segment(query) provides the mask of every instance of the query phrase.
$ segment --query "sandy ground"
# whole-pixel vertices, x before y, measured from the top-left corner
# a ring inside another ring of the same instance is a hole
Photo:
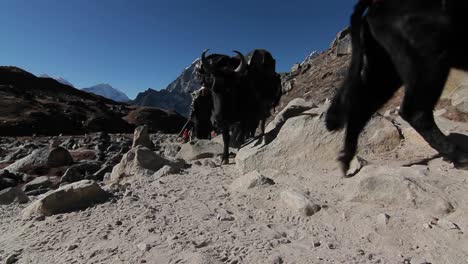
[[[361,263],[468,263],[468,240],[463,231],[468,229],[466,220],[468,215],[467,172],[456,170],[442,161],[436,161],[423,168],[429,171],[427,182],[431,182],[449,196],[455,208],[451,215],[458,228],[445,228],[429,224],[434,220],[425,209],[404,205],[385,206],[375,203],[352,202],[347,197],[351,192],[349,187],[357,179],[343,179],[337,171],[300,171],[281,173],[273,170],[262,172],[266,176],[272,178],[277,184],[257,187],[244,192],[232,192],[229,186],[239,175],[235,165],[216,167],[194,165],[181,173],[157,179],[149,177],[133,177],[112,187],[116,196],[107,202],[82,211],[25,221],[21,220],[21,210],[27,205],[0,206],[0,255],[3,261],[13,254],[17,255],[18,263]],[[323,208],[309,218],[287,208],[279,196],[282,190],[296,190],[308,193],[312,201]],[[384,214],[388,215],[389,221],[382,220]]]

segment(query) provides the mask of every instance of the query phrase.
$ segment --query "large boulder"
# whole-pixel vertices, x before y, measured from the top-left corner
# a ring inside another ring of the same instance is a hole
[[[140,126],[136,128],[134,132],[134,136],[133,141],[132,148],[134,148],[137,146],[143,146],[149,149],[153,150],[155,147],[149,136],[147,126]]]
[[[4,169],[11,171],[24,172],[30,172],[33,174],[43,170],[47,170],[53,168],[65,166],[73,164],[73,159],[70,154],[67,150],[61,147],[54,148],[44,148],[33,151],[31,154],[19,160]]]
[[[347,181],[346,191],[345,192],[349,201],[373,204],[386,207],[408,207],[429,212],[433,215],[444,215],[451,212],[453,208],[450,202],[446,197],[443,191],[436,186],[428,179],[429,169],[423,166],[415,167],[396,167],[371,165],[363,168],[354,178]]]
[[[336,159],[343,146],[343,132],[330,133],[326,128],[324,120],[326,107],[308,110],[286,120],[279,130],[276,128],[268,132],[266,136],[266,145],[259,144],[254,142],[240,149],[236,157],[236,163],[242,174],[255,170],[274,169],[280,171],[287,171],[299,169],[311,170],[337,168]],[[365,148],[360,149],[359,153],[366,160],[372,161],[375,155],[393,150],[397,147],[401,140],[400,134],[397,128],[389,121],[379,116],[375,116],[368,125],[360,139],[360,146]],[[272,132],[272,139],[268,134]]]
[[[288,104],[282,111],[277,114],[272,122],[270,122],[266,128],[266,133],[275,129],[279,131],[281,127],[286,121],[286,120],[290,118],[298,115],[304,112],[313,108],[315,106],[311,103],[306,101],[302,98],[296,98],[291,101]]]
[[[307,110],[302,115],[290,118],[282,125],[279,131],[275,131],[276,137],[270,142],[267,140],[266,146],[254,142],[240,149],[236,156],[236,163],[242,174],[255,170],[276,169],[276,170],[283,171],[294,169],[300,166],[309,166],[314,169],[317,169],[316,165],[329,167],[335,165],[334,161],[338,150],[341,146],[341,133],[332,134],[327,131],[321,119],[315,114],[309,114]],[[269,137],[271,131],[266,134]],[[319,160],[324,162],[313,162]]]
[[[172,161],[164,158],[160,156],[153,151],[145,147],[139,146],[132,149],[127,153],[123,156],[121,162],[114,167],[112,171],[111,178],[112,181],[117,181],[125,177],[139,175],[151,175],[153,174],[166,165],[179,169],[182,167],[181,162],[177,161]]]
[[[3,190],[0,191],[0,205],[6,205],[14,203],[27,203],[29,200],[27,195],[18,187],[13,187],[11,188],[7,188]]]
[[[74,183],[63,186],[56,190],[48,193],[38,200],[29,205],[23,212],[23,218],[27,219],[35,215],[43,215],[47,216],[56,214],[63,213],[86,208],[98,203],[105,201],[110,195],[101,188],[96,182],[88,180],[84,180],[79,182]]]
[[[183,145],[181,149],[176,156],[176,158],[180,158],[188,161],[201,159],[208,158],[212,158],[223,154],[223,144],[219,143],[215,141],[205,140],[196,140]]]
[[[349,28],[346,28],[338,33],[331,46],[333,48],[335,48],[336,55],[339,56],[350,54],[352,53],[351,37]]]

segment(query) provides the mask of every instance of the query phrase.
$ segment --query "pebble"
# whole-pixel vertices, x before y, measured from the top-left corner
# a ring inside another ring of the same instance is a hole
[[[16,254],[11,254],[13,255],[8,256],[6,259],[5,263],[8,264],[12,264],[17,262],[18,260],[17,256],[18,257]]]
[[[272,256],[271,263],[274,264],[283,264],[284,262],[281,256],[277,255],[273,255],[275,256]]]
[[[220,209],[219,211],[218,209],[218,215],[217,213],[216,219],[220,221],[233,221],[234,219],[234,218],[228,211],[224,209]]]
[[[118,226],[121,226],[123,224],[122,221],[118,220],[114,223]]]
[[[379,225],[384,226],[388,225],[390,218],[390,216],[388,214],[384,213],[380,214],[379,214],[377,218],[377,221]]]
[[[45,220],[45,216],[44,215],[40,215],[36,217],[33,219],[36,221],[44,221]]]
[[[67,248],[68,251],[71,251],[79,247],[76,245],[69,245]]]
[[[148,251],[152,248],[151,247],[149,244],[143,243],[139,243],[138,245],[137,243],[137,248],[141,250],[142,251]]]

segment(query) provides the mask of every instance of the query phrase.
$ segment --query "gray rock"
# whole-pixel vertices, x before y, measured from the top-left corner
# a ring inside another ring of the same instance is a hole
[[[220,221],[233,221],[234,219],[234,218],[230,212],[224,209],[219,209],[217,212],[217,214],[216,219]]]
[[[280,195],[281,199],[285,204],[287,207],[305,216],[311,216],[319,211],[320,211],[321,207],[319,205],[312,203],[312,201],[303,193],[297,191],[287,190],[286,191],[282,191]]]
[[[151,247],[149,244],[143,243],[139,243],[138,245],[137,243],[137,248],[141,250],[142,251],[148,251],[152,248]]]
[[[18,185],[18,181],[15,180],[10,178],[2,177],[0,179],[0,190],[6,189],[7,188],[14,187]]]
[[[230,186],[231,190],[236,191],[246,191],[249,189],[255,188],[255,187],[263,185],[273,185],[274,181],[271,179],[264,176],[257,171],[253,171],[249,173],[236,179]]]
[[[332,47],[335,47],[337,56],[343,56],[341,55],[351,54],[352,51],[351,38],[350,32],[349,28],[347,28],[338,33],[332,44]]]
[[[348,180],[346,185],[348,195],[347,199],[353,202],[358,202],[374,204],[385,206],[403,206],[427,211],[436,216],[445,215],[453,211],[453,207],[446,197],[444,191],[431,184],[431,182],[426,180],[428,171],[426,167],[395,167],[370,165],[363,168],[355,177]]]
[[[110,195],[99,187],[99,186],[95,181],[84,180],[79,182],[74,183],[63,186],[56,190],[47,194],[24,209],[22,218],[27,219],[35,215],[43,215],[47,216],[56,214],[63,213],[86,208],[95,204],[105,201]]]
[[[40,188],[40,189],[28,191],[25,193],[29,196],[36,196],[44,194],[52,190],[51,188]]]
[[[92,178],[98,181],[103,181],[106,174],[110,174],[112,172],[113,168],[113,166],[109,165],[105,165],[91,176],[93,177]]]
[[[215,157],[223,153],[223,145],[219,143],[213,141],[207,140],[196,140],[183,145],[179,152],[176,156],[176,158],[180,158],[189,161],[200,159],[211,158]]]
[[[98,162],[87,161],[87,162],[76,164],[68,168],[65,172],[60,181],[61,183],[66,182],[71,183],[83,180],[88,175],[92,175],[96,172],[101,169],[102,163]]]
[[[294,64],[291,68],[290,72],[293,73],[297,71],[301,68],[301,65],[299,63],[295,63],[297,64]]]
[[[319,169],[339,168],[336,159],[343,146],[343,132],[339,132],[331,133],[326,129],[324,119],[326,107],[311,109],[301,113],[297,116],[293,116],[288,118],[283,125],[269,125],[265,139],[267,145],[259,144],[255,141],[241,148],[236,156],[236,165],[242,174],[255,170],[261,171],[267,169],[274,169],[280,171],[294,171],[298,169],[315,171]],[[393,150],[401,144],[401,137],[396,127],[389,121],[376,115],[369,123],[360,139],[360,144],[367,153],[359,153],[361,157],[371,162],[376,153],[385,153]]]
[[[73,159],[70,154],[67,150],[61,147],[51,149],[49,148],[44,148],[33,151],[31,154],[25,157],[6,167],[5,169],[10,171],[25,172],[33,171],[37,169],[45,169],[57,167],[65,166],[73,164]]]
[[[17,254],[12,254],[8,256],[5,261],[5,264],[10,264],[17,263],[19,259],[19,255]]]
[[[181,166],[179,162],[166,159],[156,154],[156,153],[145,147],[137,146],[124,155],[120,163],[113,168],[111,178],[112,181],[117,181],[125,177],[139,175],[148,175],[148,176],[153,174],[166,165],[171,166],[177,169]]]
[[[286,120],[290,118],[298,115],[304,112],[313,108],[315,106],[311,103],[307,102],[302,98],[296,98],[289,102],[287,106],[279,113],[277,114],[275,118],[272,122],[267,125],[266,132],[268,132],[276,129],[278,133],[280,128],[281,130],[281,126],[286,122]]]
[[[390,220],[390,216],[388,214],[382,213],[377,216],[377,222],[380,226],[384,226],[388,225],[388,224]]]
[[[454,107],[459,111],[463,113],[468,113],[468,84],[465,84],[461,86],[452,94],[451,101],[453,107]]]
[[[152,177],[157,178],[164,177],[166,176],[177,172],[177,170],[173,167],[166,165],[163,166],[163,167],[156,172],[154,173]]]
[[[138,146],[143,146],[151,150],[153,150],[155,147],[149,136],[147,126],[140,126],[136,128],[134,132],[134,136],[133,141],[132,148],[134,148]]]
[[[459,231],[460,229],[460,227],[456,224],[445,219],[439,219],[437,222],[437,226],[443,229],[448,231],[449,230],[454,230]]]
[[[8,188],[0,191],[0,204],[5,205],[16,203],[25,203],[29,202],[29,199],[25,193],[18,187],[14,187],[12,188]]]
[[[54,185],[50,180],[48,176],[41,176],[28,183],[23,186],[23,190],[26,192],[37,190],[39,189],[52,188]]]
[[[369,164],[369,162],[362,158],[356,155],[354,159],[352,161],[350,165],[350,167],[346,175],[344,176],[348,177],[351,177],[355,175],[365,166]]]

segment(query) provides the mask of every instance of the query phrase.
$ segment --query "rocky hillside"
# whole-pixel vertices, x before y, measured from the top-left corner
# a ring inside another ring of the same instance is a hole
[[[281,101],[282,107],[286,106],[292,99],[300,97],[310,101],[318,105],[324,102],[327,98],[331,98],[344,79],[346,75],[351,53],[351,46],[349,34],[347,29],[340,32],[327,50],[320,52],[314,52],[301,63],[293,66],[290,72],[282,74],[283,97]]]
[[[180,76],[165,88],[165,89],[158,91],[150,89],[138,94],[132,102],[134,104],[142,106],[150,106],[165,109],[173,110],[185,116],[188,116],[191,99],[191,93],[197,89],[199,89],[201,85],[195,76],[195,70],[196,66],[199,62],[198,58],[191,65],[184,69]]]
[[[91,93],[102,96],[109,99],[113,100],[117,102],[129,102],[130,100],[126,94],[108,84],[99,84],[94,86],[86,88],[80,89],[86,92]]]
[[[123,133],[133,131],[135,124],[123,119],[135,109],[125,104],[119,103],[103,97],[84,92],[50,78],[39,78],[21,69],[14,67],[0,67],[0,136],[8,136],[47,135],[70,134],[74,135],[95,132]],[[177,128],[168,128],[172,131],[181,128],[181,117],[174,113],[170,113],[159,110],[154,110],[164,113],[160,116],[171,116],[178,120]],[[130,119],[150,121],[142,117],[135,118],[135,112]],[[158,118],[150,122],[157,122]],[[159,127],[165,126],[158,123]]]
[[[281,108],[285,106],[294,98],[303,98],[317,105],[321,104],[327,100],[332,98],[334,94],[344,80],[347,73],[347,69],[351,56],[351,46],[350,37],[348,29],[344,29],[343,31],[339,32],[328,49],[319,53],[313,53],[305,59],[302,63],[294,65],[289,73],[282,73],[283,96],[280,107]],[[450,75],[440,101],[435,110],[443,111],[443,116],[449,119],[459,121],[468,121],[468,74],[457,70],[453,70]],[[403,96],[403,88],[395,96],[381,111],[383,113],[393,110],[399,106]]]

